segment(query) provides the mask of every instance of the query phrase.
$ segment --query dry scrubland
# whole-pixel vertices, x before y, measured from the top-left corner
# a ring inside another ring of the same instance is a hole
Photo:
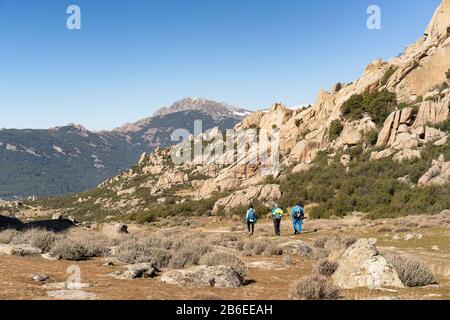
[[[236,218],[204,217],[162,219],[147,226],[131,225],[128,234],[120,233],[111,225],[93,225],[89,228],[75,227],[61,233],[34,229],[25,231],[7,230],[0,232],[0,283],[2,287],[0,299],[262,299],[450,299],[450,211],[434,216],[411,216],[402,218],[381,220],[366,220],[363,215],[355,214],[342,219],[306,221],[305,233],[299,237],[293,237],[291,223],[286,218],[283,222],[283,236],[274,238],[271,220],[261,220],[256,229],[256,235],[250,238],[245,231],[243,222]],[[376,246],[379,252],[395,269],[405,288],[361,288],[344,289],[335,284],[334,276],[346,252],[357,240],[362,239],[377,239]],[[69,290],[62,284],[69,278],[66,269],[74,264],[80,267],[82,287]],[[34,275],[46,275],[48,279],[34,279]]]

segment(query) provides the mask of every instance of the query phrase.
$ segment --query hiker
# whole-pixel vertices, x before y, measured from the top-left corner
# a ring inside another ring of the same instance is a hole
[[[273,208],[272,210],[272,214],[274,225],[275,231],[275,235],[280,236],[281,234],[281,220],[284,215],[284,213],[282,209],[278,205]]]
[[[303,221],[305,218],[305,214],[302,203],[301,202],[297,202],[296,206],[293,207],[291,212],[292,222],[293,220],[294,233],[295,235],[300,234],[302,233],[302,229]]]
[[[247,209],[246,217],[246,221],[249,234],[249,236],[251,236],[255,233],[254,232],[255,225],[257,221],[257,217],[256,212],[253,205],[250,205],[248,211]]]

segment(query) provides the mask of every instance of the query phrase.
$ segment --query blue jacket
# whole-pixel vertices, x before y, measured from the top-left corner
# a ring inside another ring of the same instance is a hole
[[[294,219],[294,216],[297,211],[300,211],[303,215],[304,217],[305,212],[304,214],[304,209],[302,207],[297,205],[298,206],[294,206],[292,209],[291,214],[292,219]]]
[[[249,222],[250,222],[252,219],[255,224],[257,222],[257,218],[256,211],[253,209],[251,208],[247,211],[246,216],[246,221]]]

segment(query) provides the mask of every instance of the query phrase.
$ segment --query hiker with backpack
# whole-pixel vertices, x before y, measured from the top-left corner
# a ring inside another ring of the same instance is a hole
[[[280,236],[281,234],[281,221],[284,215],[284,213],[282,209],[278,205],[273,208],[272,211],[272,216],[274,224],[275,234],[275,235]]]
[[[257,217],[256,212],[253,205],[250,205],[249,208],[246,213],[246,221],[249,234],[249,236],[251,236],[255,233],[254,232],[255,225],[257,221]]]
[[[291,213],[294,229],[294,233],[295,235],[303,233],[302,232],[303,221],[305,218],[305,213],[303,207],[303,205],[299,202],[297,202],[296,206],[293,207]]]

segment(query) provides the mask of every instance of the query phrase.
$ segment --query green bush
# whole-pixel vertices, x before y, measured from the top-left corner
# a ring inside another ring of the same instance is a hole
[[[367,91],[361,95],[354,95],[341,106],[341,111],[345,118],[352,121],[362,118],[365,113],[368,113],[369,115],[376,124],[382,124],[391,112],[395,110],[397,103],[396,94],[384,89],[385,90],[371,92]]]
[[[412,183],[416,183],[419,179],[430,167],[433,159],[437,159],[441,153],[446,159],[450,157],[450,141],[439,147],[430,144],[423,147],[421,159],[405,161],[401,164],[389,158],[373,161],[367,161],[368,152],[362,153],[362,149],[359,145],[349,150],[353,159],[348,171],[337,163],[333,163],[329,165],[320,158],[316,158],[315,165],[307,172],[289,175],[280,181],[282,197],[278,202],[285,207],[292,206],[299,198],[308,203],[319,204],[311,212],[312,218],[328,218],[334,215],[339,217],[354,211],[369,213],[369,217],[373,218],[392,217],[413,214],[435,214],[450,207],[450,191],[449,184],[439,187],[417,188],[413,189],[396,179],[409,175]]]
[[[378,138],[378,134],[379,134],[378,130],[374,129],[370,130],[364,134],[364,140],[368,145],[373,146],[377,143]]]
[[[331,140],[334,140],[338,138],[342,132],[344,128],[341,121],[337,119],[333,121],[332,120],[329,130],[329,135]]]
[[[368,98],[367,105],[366,109],[369,114],[374,122],[379,125],[383,123],[389,115],[391,113],[394,111],[397,104],[396,95],[395,93],[392,93],[386,90],[382,90],[382,91],[371,94]]]
[[[389,80],[398,68],[396,67],[390,66],[389,69],[387,69],[380,82],[380,83],[382,86],[386,85]]]
[[[341,111],[345,118],[350,120],[352,121],[360,119],[364,113],[363,102],[363,96],[361,95],[356,95],[356,94],[352,96],[341,106]]]

